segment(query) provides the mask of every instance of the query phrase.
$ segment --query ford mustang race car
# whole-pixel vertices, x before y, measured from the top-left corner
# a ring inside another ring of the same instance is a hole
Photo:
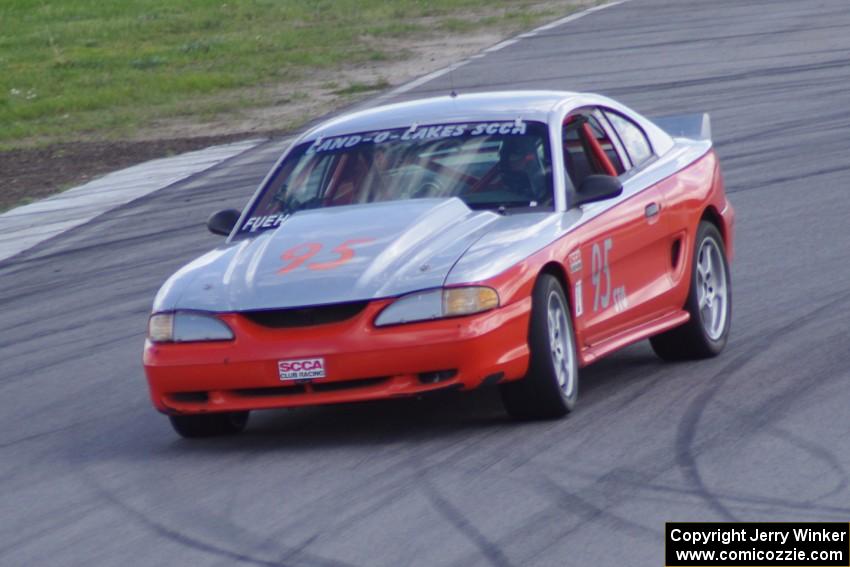
[[[726,346],[731,316],[730,262],[733,250],[734,218],[710,136],[708,115],[698,114],[651,120],[610,99],[598,95],[548,91],[454,95],[385,106],[335,118],[306,132],[291,144],[242,211],[226,210],[209,217],[209,230],[227,237],[223,244],[180,269],[163,286],[155,299],[144,350],[144,364],[153,403],[181,435],[194,438],[243,430],[250,410],[382,399],[498,384],[508,414],[521,419],[555,418],[571,412],[577,400],[579,368],[629,344],[647,338],[662,359],[688,359],[715,356]]]

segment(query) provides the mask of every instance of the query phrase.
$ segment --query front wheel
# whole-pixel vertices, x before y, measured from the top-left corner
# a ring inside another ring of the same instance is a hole
[[[239,433],[245,429],[249,416],[249,412],[212,413],[206,414],[169,416],[172,427],[179,435],[185,438],[197,438],[221,436]]]
[[[651,338],[651,344],[658,357],[667,360],[679,360],[708,358],[718,355],[726,345],[731,321],[731,308],[732,294],[730,273],[722,238],[717,228],[713,224],[703,221],[699,226],[695,245],[689,294],[685,306],[690,315],[690,319],[686,324]]]
[[[529,335],[530,363],[527,375],[518,381],[501,385],[501,394],[504,406],[511,416],[518,419],[550,419],[562,417],[574,408],[578,394],[578,366],[572,322],[563,288],[557,278],[549,274],[542,274],[536,282],[532,296],[532,308]]]

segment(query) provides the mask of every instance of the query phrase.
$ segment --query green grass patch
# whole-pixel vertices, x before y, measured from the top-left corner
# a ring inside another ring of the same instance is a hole
[[[233,94],[260,86],[295,84],[317,70],[330,70],[405,57],[407,52],[399,47],[404,38],[439,33],[464,33],[483,27],[524,28],[552,15],[529,10],[537,1],[533,0],[118,0],[2,0],[0,10],[0,147],[11,148],[29,144],[70,141],[85,135],[106,138],[122,137],[155,120],[176,116],[205,116],[237,110],[243,99]],[[386,88],[386,82],[367,84],[342,84],[333,92],[347,96]]]

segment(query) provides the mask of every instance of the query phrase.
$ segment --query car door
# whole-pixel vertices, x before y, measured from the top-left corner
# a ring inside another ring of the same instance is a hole
[[[669,286],[665,281],[669,253],[662,195],[657,187],[642,187],[629,181],[643,164],[633,164],[621,140],[599,109],[583,109],[568,116],[563,129],[565,164],[569,178],[577,189],[586,175],[597,174],[617,175],[624,184],[624,192],[620,197],[581,206],[586,222],[579,230],[580,247],[583,269],[577,291],[580,295],[581,315],[576,320],[585,339],[585,346],[594,346],[660,315],[660,303],[655,299],[659,289]]]

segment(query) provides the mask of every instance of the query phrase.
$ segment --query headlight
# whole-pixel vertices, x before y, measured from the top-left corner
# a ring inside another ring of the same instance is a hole
[[[473,314],[489,310],[499,306],[499,298],[497,292],[491,288],[480,286],[469,286],[425,291],[403,296],[384,309],[375,320],[375,326],[382,326]]]
[[[148,330],[147,337],[153,342],[171,342],[173,339],[173,332],[174,314],[170,313],[158,313],[151,316],[148,322]]]
[[[443,310],[444,316],[455,316],[473,314],[492,309],[499,306],[499,298],[496,291],[487,287],[458,287],[443,290]]]
[[[180,311],[173,313],[158,313],[151,316],[148,325],[148,338],[153,342],[186,342],[231,340],[235,337],[227,324],[213,315],[197,312]]]

